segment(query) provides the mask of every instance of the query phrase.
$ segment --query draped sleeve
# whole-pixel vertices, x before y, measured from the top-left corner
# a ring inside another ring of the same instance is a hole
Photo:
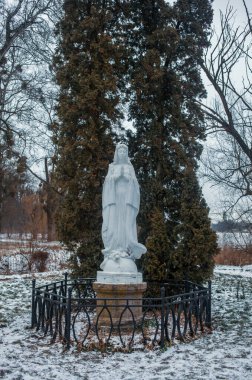
[[[106,176],[103,188],[102,199],[102,206],[104,210],[106,207],[116,203],[115,186],[115,181],[113,177],[114,164],[110,164],[107,176]]]
[[[136,178],[133,166],[130,163],[130,180],[129,187],[127,195],[126,202],[127,204],[132,206],[133,207],[138,211],[139,209],[140,200],[140,196],[139,185]]]

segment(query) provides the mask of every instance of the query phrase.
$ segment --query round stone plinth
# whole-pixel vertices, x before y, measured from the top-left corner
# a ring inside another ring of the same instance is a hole
[[[132,324],[134,319],[136,323],[142,319],[142,302],[143,294],[147,287],[147,283],[127,284],[113,284],[93,282],[93,288],[96,293],[97,304],[96,309],[96,320],[99,326],[111,326],[111,321],[114,326]]]

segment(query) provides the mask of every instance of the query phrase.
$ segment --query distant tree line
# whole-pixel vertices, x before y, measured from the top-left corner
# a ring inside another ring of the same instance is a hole
[[[21,238],[25,236],[35,240],[39,238],[40,239],[51,241],[52,240],[57,240],[57,236],[54,216],[51,221],[51,224],[48,229],[47,202],[47,195],[44,191],[42,185],[36,190],[32,187],[30,187],[30,182],[27,181],[18,187],[15,186],[14,190],[9,192],[2,202],[2,213],[3,215],[1,225],[0,233],[6,233],[10,238],[13,234],[21,236]]]
[[[213,223],[212,225],[212,229],[217,232],[241,232],[239,233],[246,232],[250,232],[252,227],[251,223],[249,223],[242,221],[237,221],[226,219],[228,220],[218,221],[217,223]]]

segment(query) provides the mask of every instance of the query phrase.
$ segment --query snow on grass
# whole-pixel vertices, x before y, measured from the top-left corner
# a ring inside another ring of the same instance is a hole
[[[52,244],[40,241],[31,241],[27,244],[20,240],[13,240],[13,244],[10,239],[5,241],[0,234],[0,275],[8,273],[11,274],[20,273],[37,272],[41,265],[44,254],[44,259],[45,269],[48,271],[59,270],[66,266],[66,264],[72,254],[64,248],[59,242],[51,242]]]
[[[224,267],[217,267],[213,281],[213,333],[186,344],[180,343],[163,351],[159,350],[142,352],[106,354],[99,352],[77,352],[76,348],[71,348],[69,352],[64,352],[61,343],[50,345],[50,339],[42,337],[39,332],[29,329],[30,321],[31,280],[27,275],[11,276],[0,276],[0,378],[7,380],[32,380],[36,379],[75,380],[122,380],[144,379],[155,380],[165,379],[179,380],[186,379],[195,380],[216,379],[235,380],[252,379],[252,355],[251,351],[252,333],[252,277],[245,276],[249,271],[252,275],[252,269],[235,273],[228,266],[225,273]],[[50,282],[61,277],[59,273],[50,273],[50,277],[45,274],[36,274],[38,285]]]
[[[215,273],[230,275],[235,276],[247,277],[252,278],[252,265],[245,265],[240,267],[238,266],[219,265],[215,267]]]

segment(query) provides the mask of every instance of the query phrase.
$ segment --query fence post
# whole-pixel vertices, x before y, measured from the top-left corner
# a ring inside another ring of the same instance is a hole
[[[212,297],[211,293],[212,291],[211,286],[212,284],[210,280],[208,282],[208,297],[206,319],[206,326],[209,328],[211,328],[212,321],[211,320],[211,307]]]
[[[67,347],[65,348],[70,349],[70,345],[71,329],[71,310],[72,292],[72,288],[69,288],[68,291],[67,303],[66,316],[66,333],[65,331],[66,338]]]
[[[161,340],[160,344],[161,348],[164,348],[164,338],[165,318],[165,289],[163,286],[161,289]]]
[[[36,283],[36,279],[33,279],[32,282],[32,303],[31,308],[32,306],[31,324],[31,328],[33,328],[35,325],[35,291]]]

